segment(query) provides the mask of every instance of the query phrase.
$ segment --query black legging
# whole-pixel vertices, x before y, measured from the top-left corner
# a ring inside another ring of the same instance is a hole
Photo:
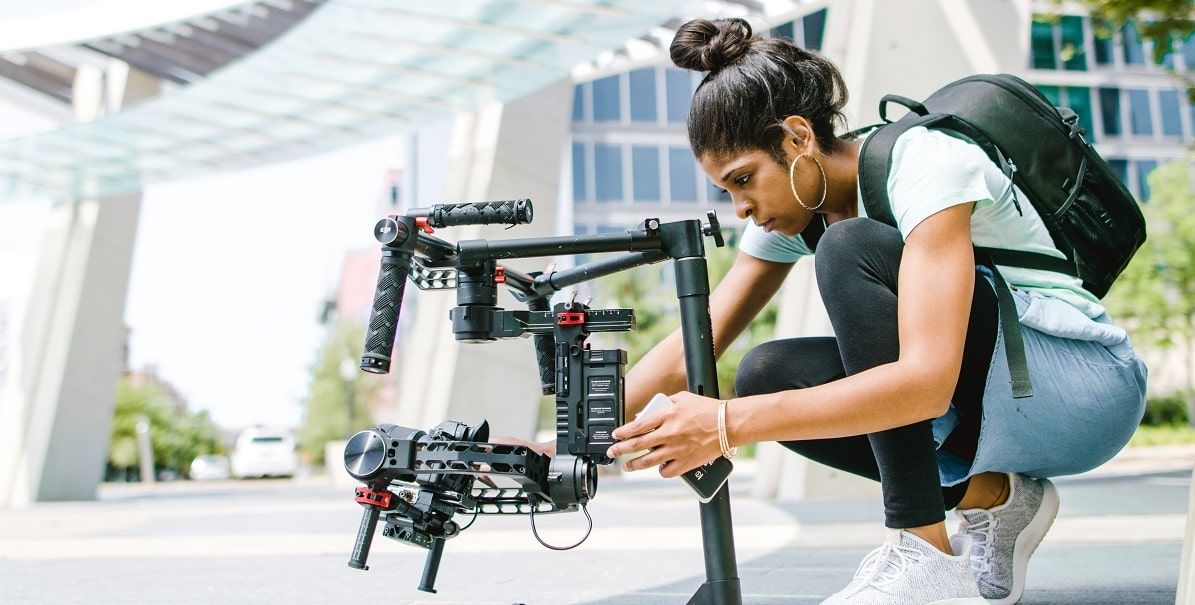
[[[735,384],[737,396],[779,392],[824,384],[898,359],[897,278],[904,245],[898,230],[870,219],[858,218],[833,223],[819,242],[815,261],[819,289],[837,338],[798,338],[768,342],[749,351],[739,366]],[[880,481],[884,500],[886,525],[891,528],[919,527],[943,521],[946,509],[958,506],[969,482],[941,488],[930,420],[876,433],[842,438],[781,442],[786,447],[810,459],[847,472]],[[973,460],[977,443],[982,396],[997,331],[997,306],[995,292],[985,277],[977,271],[960,378],[952,399],[961,422],[942,447],[966,460]],[[877,402],[877,413],[882,413],[883,402]]]

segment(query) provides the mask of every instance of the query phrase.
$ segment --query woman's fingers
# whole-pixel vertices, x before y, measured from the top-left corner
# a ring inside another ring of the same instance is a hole
[[[626,471],[637,471],[653,467],[668,462],[674,455],[672,448],[658,447],[641,456],[628,461],[623,466]]]
[[[658,428],[664,421],[668,415],[668,412],[660,412],[646,416],[642,416],[616,429],[611,435],[617,440],[623,441],[654,430]]]
[[[607,456],[613,458],[623,455],[639,451],[652,449],[662,444],[664,440],[659,431],[653,430],[644,434],[621,441],[607,449]]]

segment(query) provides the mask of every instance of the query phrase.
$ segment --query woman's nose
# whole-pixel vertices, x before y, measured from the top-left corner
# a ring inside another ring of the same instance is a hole
[[[732,195],[732,205],[737,217],[742,220],[746,220],[751,214],[753,209],[750,206],[746,200],[737,198]]]

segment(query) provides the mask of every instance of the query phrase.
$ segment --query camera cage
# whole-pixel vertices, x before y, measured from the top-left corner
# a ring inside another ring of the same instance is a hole
[[[549,307],[552,295],[570,286],[644,265],[673,260],[689,391],[718,397],[708,299],[710,292],[703,237],[712,236],[718,248],[725,244],[715,211],[707,212],[708,225],[696,219],[664,223],[654,217],[623,233],[502,240],[463,240],[454,244],[434,236],[435,229],[461,225],[530,223],[534,214],[530,199],[434,205],[383,218],[374,226],[374,236],[382,245],[382,259],[361,367],[371,373],[388,373],[406,281],[423,290],[456,290],[457,306],[449,313],[455,338],[466,343],[532,337],[544,395],[556,394],[557,454],[551,458],[522,445],[490,444],[487,421],[473,426],[449,420],[425,431],[386,423],[357,433],[345,444],[345,469],[360,482],[353,497],[364,508],[349,566],[364,570],[378,521],[384,521],[383,535],[428,550],[419,590],[432,593],[445,541],[465,530],[453,520],[454,513],[531,515],[533,532],[535,515],[582,510],[589,519],[586,503],[597,493],[597,465],[613,462],[604,452],[614,442],[609,433],[623,423],[625,350],[592,350],[585,339],[593,332],[632,330],[635,322],[632,309],[593,309],[572,300]],[[727,487],[700,506],[706,578],[689,603],[741,604]],[[604,253],[623,253],[560,271],[525,273],[497,264],[502,259]],[[497,307],[497,288],[504,284],[528,310],[508,310]],[[508,477],[519,487],[500,488],[487,479],[491,476]],[[478,479],[488,487],[474,487]]]

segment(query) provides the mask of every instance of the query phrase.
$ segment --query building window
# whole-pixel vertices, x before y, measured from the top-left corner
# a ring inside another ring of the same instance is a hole
[[[791,40],[797,45],[803,48],[820,52],[824,35],[827,9],[822,9],[795,20],[780,24],[770,30],[770,36],[774,38],[785,38]]]
[[[633,200],[637,202],[642,201],[657,202],[661,200],[660,185],[660,168],[658,148],[653,146],[632,146],[632,155]]]
[[[1154,133],[1153,126],[1153,122],[1150,110],[1149,94],[1147,90],[1141,89],[1129,89],[1125,91],[1128,95],[1131,118],[1130,122],[1132,133],[1136,135],[1152,136]]]
[[[1092,25],[1094,36],[1094,42],[1095,60],[1097,65],[1112,65],[1114,62],[1113,56],[1114,50],[1114,41],[1112,37],[1112,30],[1106,23],[1099,21],[1094,21]]]
[[[811,50],[821,51],[827,15],[827,9],[824,8],[806,16],[802,20],[804,39],[804,47]]]
[[[574,88],[572,115],[573,121],[584,121],[584,84],[577,84]]]
[[[1063,16],[1059,25],[1060,33],[1060,44],[1059,56],[1062,61],[1064,70],[1083,71],[1087,70],[1087,65],[1084,26],[1084,18],[1076,16]]]
[[[1162,90],[1158,92],[1159,99],[1160,117],[1162,133],[1164,136],[1181,137],[1183,133],[1182,129],[1179,96],[1179,92],[1175,90]]]
[[[1148,177],[1157,166],[1157,162],[1153,160],[1139,160],[1135,162],[1137,168],[1138,178],[1138,185],[1140,193],[1140,197],[1141,201],[1146,202],[1150,199],[1151,194],[1148,182]]]
[[[594,161],[595,199],[599,202],[623,201],[622,148],[618,145],[596,143],[594,147]]]
[[[635,69],[629,73],[630,97],[630,119],[634,122],[648,122],[653,123],[657,121],[656,93],[656,68],[651,68]]]
[[[671,67],[666,69],[666,96],[667,118],[669,123],[685,123],[692,98],[693,89],[692,78],[689,72]]]
[[[587,157],[585,144],[574,142],[572,145],[572,164],[573,198],[575,202],[583,202],[588,200],[587,193],[586,179],[587,171]]]
[[[1124,134],[1121,122],[1121,97],[1119,88],[1101,87],[1099,93],[1103,131],[1105,135],[1114,136],[1118,136]]]
[[[707,186],[707,199],[709,204],[726,203],[730,203],[732,199],[729,193],[725,190],[714,185],[710,182],[706,180]]]
[[[1032,65],[1035,69],[1056,69],[1056,60],[1054,48],[1054,41],[1053,26],[1045,22],[1034,20],[1031,25],[1031,43]]]
[[[795,41],[796,40],[794,22],[786,22],[775,27],[770,30],[770,36],[774,38],[784,38]]]
[[[597,122],[614,121],[621,121],[621,111],[619,83],[619,76],[615,75],[592,81],[593,101],[593,119]]]
[[[1158,59],[1155,60],[1151,52],[1151,62],[1169,69],[1174,69],[1176,66],[1176,58],[1178,47],[1178,40],[1171,36],[1169,38],[1169,50]],[[1152,42],[1153,50],[1157,51],[1160,45],[1160,41],[1155,40]]]
[[[697,202],[696,173],[696,165],[691,151],[683,147],[669,147],[669,177],[670,195],[672,203],[693,203]]]
[[[1128,65],[1144,65],[1144,49],[1134,24],[1130,22],[1125,25],[1121,30],[1124,48],[1124,62]]]

